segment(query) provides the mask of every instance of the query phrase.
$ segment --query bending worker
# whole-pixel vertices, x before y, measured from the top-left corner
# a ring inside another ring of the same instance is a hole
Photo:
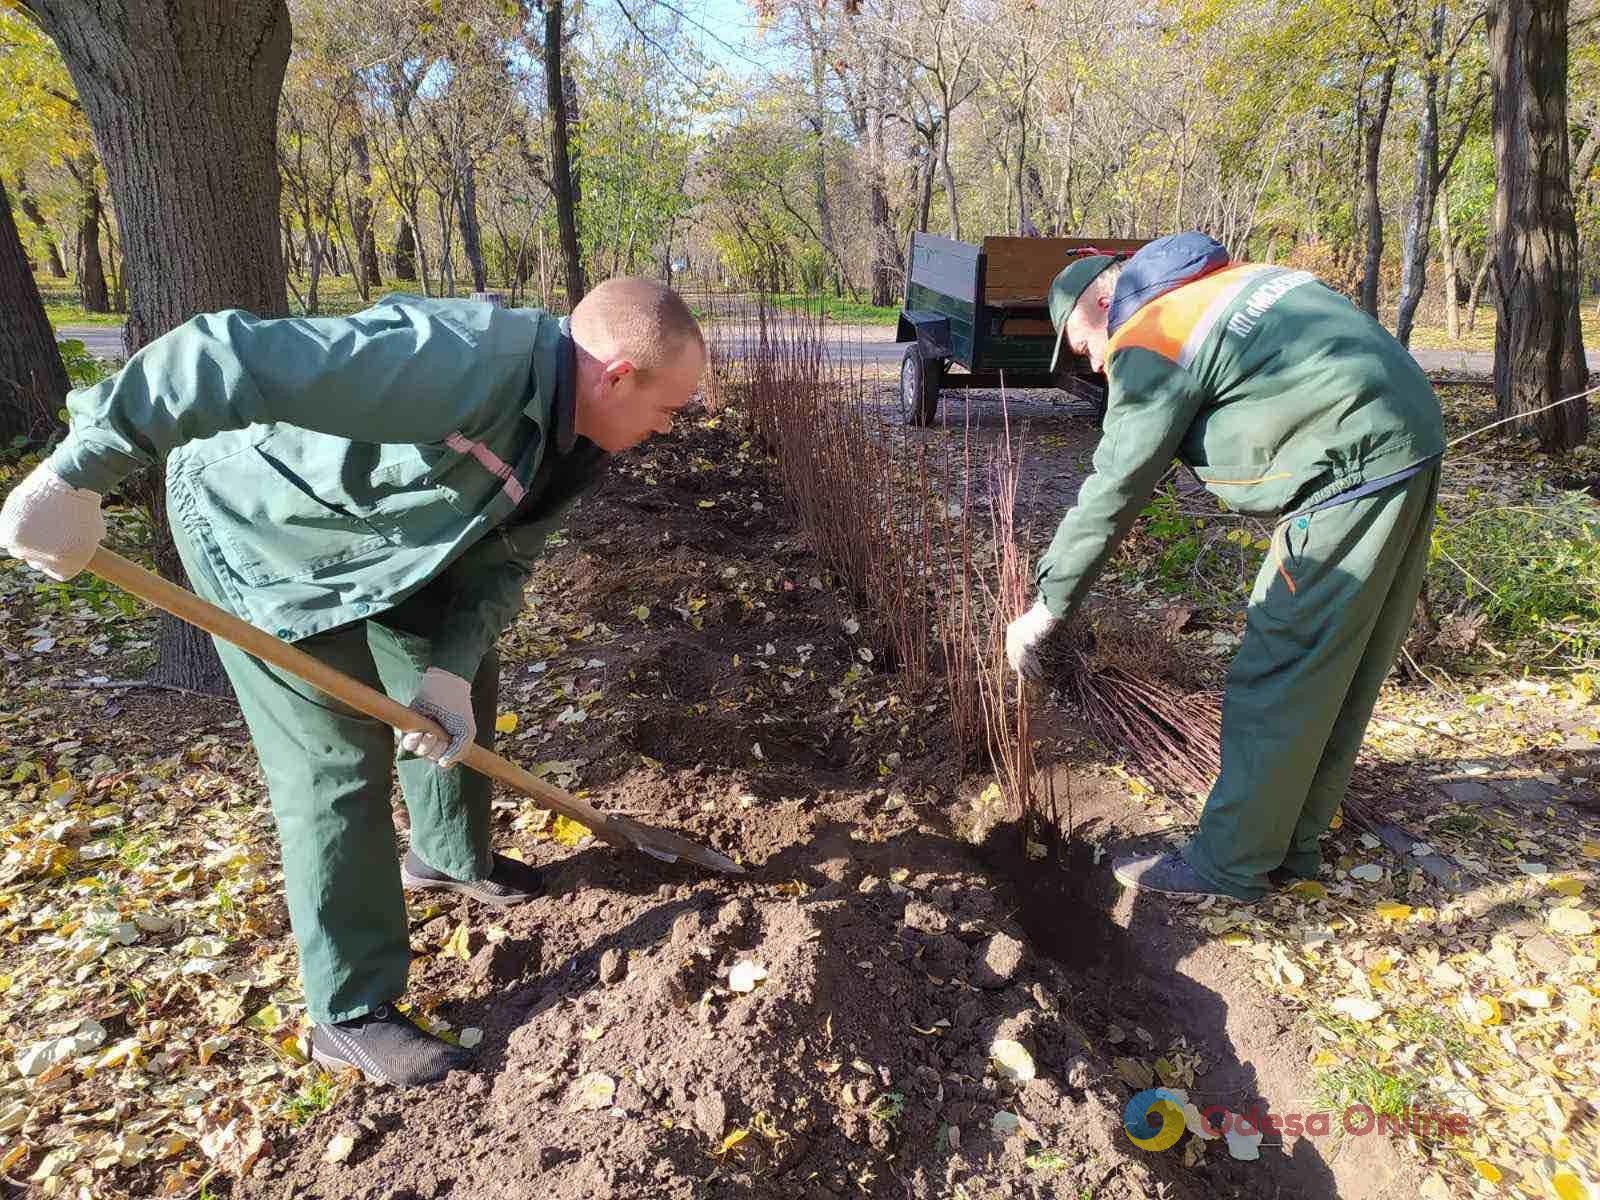
[[[1229,672],[1223,712],[1221,769],[1193,837],[1180,852],[1117,861],[1113,872],[1124,885],[1176,896],[1257,899],[1275,882],[1317,876],[1320,838],[1341,802],[1377,696],[1407,633],[1427,565],[1443,440],[1439,400],[1411,355],[1374,320],[1304,270],[1230,263],[1224,246],[1197,232],[1152,241],[1125,260],[1093,255],[1070,264],[1053,282],[1048,302],[1058,338],[1107,377],[1105,430],[1075,504],[1062,520],[1037,570],[1038,600],[1007,631],[1007,654],[1014,669],[1037,675],[1041,643],[1076,609],[1176,455],[1232,510],[1276,519],[1270,551],[1254,583],[1243,641]]]
[[[491,745],[498,688],[497,637],[520,609],[525,582],[547,533],[611,454],[668,431],[706,363],[702,333],[680,296],[646,279],[613,279],[588,294],[565,321],[538,310],[393,296],[350,318],[261,319],[239,310],[197,317],[143,347],[114,378],[70,395],[71,433],[11,494],[0,511],[0,544],[55,580],[80,572],[105,534],[100,497],[133,471],[166,462],[169,524],[193,588],[215,603],[434,719],[450,737],[409,733],[400,740],[398,773],[412,825],[404,864],[396,861],[390,791],[397,751],[392,730],[222,641],[216,642],[268,781],[317,1062],[357,1068],[375,1082],[408,1085],[433,1081],[469,1061],[464,1052],[424,1032],[391,1005],[405,990],[410,953],[403,889],[447,889],[496,907],[528,901],[544,890],[537,870],[490,850],[490,782],[453,762],[473,742]]]

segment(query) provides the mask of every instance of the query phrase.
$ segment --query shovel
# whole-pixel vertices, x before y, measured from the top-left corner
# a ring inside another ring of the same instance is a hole
[[[296,647],[270,635],[103,546],[95,551],[87,570],[164,611],[234,645],[257,658],[289,672],[353,708],[399,730],[444,734],[434,722],[374,689],[334,669]],[[740,874],[744,869],[726,856],[670,832],[651,827],[625,817],[607,815],[482,746],[473,743],[457,762],[535,799],[540,805],[577,821],[614,846],[631,847],[668,863],[683,859],[717,871]]]

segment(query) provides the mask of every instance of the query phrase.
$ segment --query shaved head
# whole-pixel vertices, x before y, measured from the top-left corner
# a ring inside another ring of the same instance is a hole
[[[570,315],[573,340],[589,354],[604,361],[627,359],[638,371],[647,372],[690,358],[704,362],[705,344],[701,328],[684,300],[673,290],[653,280],[636,277],[618,277],[599,284],[582,299]]]

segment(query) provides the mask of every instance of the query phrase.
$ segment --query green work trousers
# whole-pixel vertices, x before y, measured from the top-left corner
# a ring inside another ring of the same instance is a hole
[[[357,1018],[400,996],[405,991],[409,962],[409,938],[392,814],[392,786],[396,765],[411,824],[411,848],[429,865],[461,880],[484,878],[490,870],[490,781],[463,766],[442,770],[429,760],[398,752],[393,730],[219,639],[216,645],[239,702],[265,776],[278,832],[289,914],[300,954],[304,991],[310,1018],[321,1023]],[[409,704],[429,661],[429,630],[437,627],[446,596],[426,587],[397,608],[302,640],[297,646],[335,669]],[[490,649],[471,684],[479,744],[492,746],[498,687],[498,656]],[[195,588],[204,594],[211,590],[206,565],[182,533],[175,538]]]
[[[1407,634],[1426,571],[1439,481],[1437,464],[1372,495],[1304,515],[1291,515],[1279,522],[1251,597],[1243,642],[1229,672],[1223,709],[1221,770],[1183,857],[1201,875],[1224,892],[1246,899],[1266,894],[1268,872],[1281,866],[1298,877],[1315,878],[1321,861],[1319,842],[1343,798],[1377,697]]]

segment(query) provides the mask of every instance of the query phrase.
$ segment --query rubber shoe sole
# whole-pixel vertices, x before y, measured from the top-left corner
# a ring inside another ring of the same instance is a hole
[[[528,902],[543,896],[543,891],[536,893],[501,893],[483,888],[486,881],[460,881],[449,879],[436,879],[414,875],[402,864],[401,871],[403,888],[407,891],[445,891],[458,893],[484,904],[499,908],[511,908]]]

